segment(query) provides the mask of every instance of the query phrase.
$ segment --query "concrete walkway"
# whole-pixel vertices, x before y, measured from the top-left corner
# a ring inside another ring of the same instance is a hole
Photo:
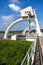
[[[42,52],[42,65],[43,65],[43,36],[40,36],[39,39],[40,44]]]
[[[41,46],[42,54],[43,56],[43,36],[41,36],[40,35],[39,40]]]
[[[36,49],[34,61],[33,65],[42,65],[42,55],[41,48],[39,40],[39,36],[37,39]]]

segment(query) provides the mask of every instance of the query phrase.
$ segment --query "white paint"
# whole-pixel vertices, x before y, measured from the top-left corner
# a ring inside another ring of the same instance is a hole
[[[37,17],[34,9],[34,13],[35,17],[34,22],[36,22],[36,32],[38,36],[41,36],[42,34],[39,26]]]
[[[29,27],[27,27],[27,29],[26,27],[22,33],[22,35],[25,35],[27,33],[25,32],[29,30]]]
[[[7,39],[9,31],[13,25],[15,25],[19,22],[23,20],[22,18],[19,19],[11,23],[6,30],[4,35],[4,39]]]
[[[11,35],[11,40],[16,40],[17,36],[18,35],[13,35],[12,37]]]
[[[40,29],[37,18],[35,11],[36,10],[33,10],[31,6],[29,7],[28,7],[20,11],[21,13],[21,18],[11,23],[6,30],[4,35],[4,39],[7,39],[9,31],[13,25],[15,25],[19,22],[25,20],[27,20],[34,21],[36,25],[35,24],[36,30],[37,35],[41,36],[42,34],[40,30]],[[34,14],[34,19],[33,17],[29,18],[29,16],[29,15],[33,16]],[[24,35],[25,33],[27,29],[25,30],[24,31]],[[32,14],[28,14],[28,13],[29,12]],[[25,18],[22,17],[25,16]],[[26,11],[27,13],[25,13]],[[28,17],[26,17],[27,15]]]
[[[21,17],[25,17],[28,16],[29,17],[28,13],[29,15],[31,12],[32,17],[34,14],[31,6],[30,6],[26,8],[25,8],[21,10],[20,9]],[[29,12],[30,12],[30,13],[29,14]]]
[[[34,39],[26,38],[26,41],[34,41]]]

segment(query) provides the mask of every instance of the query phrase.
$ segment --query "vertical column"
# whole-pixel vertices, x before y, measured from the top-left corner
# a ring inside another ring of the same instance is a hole
[[[39,26],[37,17],[34,9],[34,16],[35,16],[34,20],[36,23],[36,32],[38,36],[41,36],[41,31]]]
[[[31,21],[29,19],[28,23],[29,29],[29,36],[30,34],[30,28],[31,30],[30,25]]]

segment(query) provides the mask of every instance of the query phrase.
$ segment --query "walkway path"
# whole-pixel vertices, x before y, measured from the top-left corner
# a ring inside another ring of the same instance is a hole
[[[39,37],[38,36],[37,42],[35,55],[34,64],[32,65],[43,65],[42,60],[42,59],[43,47],[42,42],[43,44],[43,38]]]
[[[41,46],[42,52],[42,56],[43,54],[43,37],[41,37],[43,36],[39,37],[39,41]]]
[[[40,39],[39,40],[42,52],[42,65],[43,65],[43,36],[42,36],[38,38]]]

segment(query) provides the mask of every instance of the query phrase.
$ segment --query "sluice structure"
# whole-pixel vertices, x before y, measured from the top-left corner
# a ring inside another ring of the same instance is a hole
[[[27,52],[21,63],[21,65],[24,65],[24,63],[26,60],[27,58],[27,65],[42,65],[43,64],[42,61],[43,47],[43,38],[42,37],[43,35],[40,29],[40,28],[36,14],[35,10],[30,6],[26,8],[25,8],[21,10],[20,9],[21,16],[22,17],[14,21],[8,26],[6,30],[3,38],[6,39],[8,39],[8,34],[10,29],[15,25],[20,22],[22,22],[26,20],[28,21],[27,24],[28,22],[28,27],[26,27],[23,31],[21,35],[13,35],[11,36],[11,40],[17,40],[18,39],[23,40],[23,39],[27,41],[33,41],[33,43],[30,48]]]

